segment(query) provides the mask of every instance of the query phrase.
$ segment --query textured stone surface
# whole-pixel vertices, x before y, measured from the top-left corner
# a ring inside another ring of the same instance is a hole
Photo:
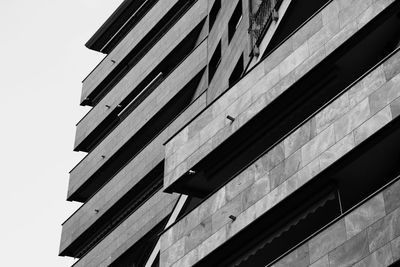
[[[400,97],[400,91],[397,85],[398,84],[397,79],[400,79],[400,76],[396,76],[391,80],[380,88],[381,89],[376,91],[372,94],[371,94],[369,98],[371,111],[373,115],[374,114],[379,111],[388,104],[397,98]]]
[[[383,70],[383,66],[381,65],[375,69],[370,73],[361,81],[356,84],[348,93],[349,97],[349,103],[351,107],[354,107],[354,105],[360,102],[368,96],[372,94],[372,93],[383,85],[386,81],[385,75]]]
[[[356,129],[354,133],[355,143],[358,144],[365,140],[368,137],[380,129],[384,126],[389,122],[390,122],[392,118],[390,110],[390,106],[386,106],[386,107],[372,117],[364,123],[358,128]]]
[[[392,253],[390,245],[390,243],[374,252],[353,266],[356,267],[382,267],[389,266],[392,262],[393,261],[392,257]]]
[[[400,258],[400,237],[397,238],[392,241],[391,240],[391,244],[392,250],[393,260],[399,260]]]
[[[246,227],[254,218],[258,218],[316,175],[323,169],[331,165],[338,159],[353,149],[356,143],[355,136],[367,138],[374,134],[378,128],[374,127],[375,114],[371,114],[369,96],[380,89],[386,82],[381,65],[369,73],[343,95],[343,99],[335,101],[323,109],[307,122],[303,129],[291,133],[282,141],[251,165],[255,172],[253,184],[247,185],[240,184],[232,195],[235,197],[213,213],[212,232],[219,231],[225,227],[227,231],[226,238]],[[344,264],[353,264],[361,260],[369,254],[369,247],[368,230],[371,225],[384,216],[384,213],[379,218],[371,217],[367,214],[355,213],[347,219],[349,231],[353,237],[336,248],[335,241],[327,242],[326,252],[331,263]],[[217,113],[212,115],[225,114],[222,101],[227,109],[241,94],[234,87],[223,96],[210,107]],[[282,80],[266,92],[272,99],[284,91],[273,92],[278,85],[287,88],[293,80],[292,71],[285,77],[281,77]],[[323,252],[318,253],[310,250],[310,256],[315,264],[320,258],[323,265]],[[268,70],[276,70],[277,65],[270,63],[267,58],[263,66]],[[236,224],[227,219],[229,211],[240,220]],[[235,178],[214,194],[217,194],[228,187],[234,187]],[[230,127],[236,130],[239,124],[235,124],[238,119]],[[339,107],[345,107],[346,112],[342,113]],[[390,109],[389,103],[381,110]],[[262,181],[259,186],[255,186],[258,180]],[[343,231],[345,240],[348,232]],[[202,242],[207,243],[210,236]],[[236,179],[242,179],[240,173]],[[251,192],[256,192],[254,199]],[[308,135],[300,134],[301,130]],[[199,254],[198,261],[203,257]],[[391,82],[398,83],[393,78]],[[368,122],[373,127],[367,127]],[[341,35],[340,40],[346,39]],[[286,45],[284,49],[290,50]],[[256,90],[262,90],[258,86]],[[247,91],[253,89],[247,87]],[[340,8],[339,2],[336,7]],[[286,79],[285,83],[280,83]],[[384,212],[386,208],[382,206]],[[332,26],[332,30],[336,29]],[[344,29],[349,25],[345,25]],[[290,54],[294,52],[286,52]]]
[[[335,143],[334,127],[332,125],[326,129],[315,137],[312,140],[302,147],[302,150],[303,166],[309,163],[324,151]]]
[[[368,230],[369,247],[370,251],[374,251],[382,246],[387,243],[395,237],[400,235],[400,210],[398,209],[381,219],[372,225]],[[400,191],[397,192],[400,193]]]
[[[309,257],[308,246],[304,245],[292,252],[290,254],[286,256],[277,263],[272,265],[272,267],[289,267],[287,266],[294,267],[304,267],[309,266]]]
[[[197,134],[187,133],[195,138],[200,138],[200,143],[207,141],[206,139],[216,137],[220,131],[228,126],[225,123],[215,123],[216,118],[221,117],[220,122],[224,120],[228,110],[240,114],[232,125],[234,130],[227,134],[223,134],[224,138],[228,137],[256,114],[261,109],[272,101],[297,79],[296,74],[296,70],[311,68],[313,64],[317,64],[320,60],[312,60],[311,57],[315,54],[319,53],[326,49],[318,58],[322,59],[324,54],[328,55],[334,49],[345,41],[360,27],[359,22],[350,20],[339,24],[339,16],[346,18],[354,16],[349,14],[345,15],[341,9],[342,5],[334,1],[323,9],[322,17],[323,27],[316,32],[305,42],[298,47],[295,46],[294,35],[286,41],[251,72],[244,76],[242,80],[225,94],[211,105],[213,118],[209,120],[209,124],[205,125],[203,130],[197,130],[201,133],[206,134],[207,138],[201,138]],[[365,3],[357,1],[353,5],[364,7],[360,9],[355,7],[357,16],[363,14],[363,24],[375,16],[381,11],[370,12],[368,8],[374,4],[369,1]],[[332,108],[326,115],[322,115],[316,126],[316,132],[321,131],[330,120],[335,120],[340,116],[341,108]],[[349,133],[353,127],[354,116],[343,116],[342,124],[334,128],[345,129],[339,132],[338,141]],[[319,22],[317,17],[312,23],[308,23],[303,26],[313,33],[318,27],[312,30]],[[181,176],[182,172],[174,171],[173,175],[169,175],[171,183]],[[350,96],[348,100],[344,99],[338,100],[338,106],[342,104],[346,105],[351,103]],[[359,116],[365,116],[365,120],[370,116],[369,111],[359,111]],[[212,143],[214,148],[225,139],[218,138],[218,142]],[[310,60],[310,66],[302,66],[303,62]],[[369,104],[363,103],[362,108],[369,109]],[[173,168],[176,168],[182,164],[178,160]],[[381,10],[389,3],[380,3]],[[251,100],[257,105],[249,104],[250,95],[252,95]],[[257,79],[254,83],[251,78],[256,74]],[[259,67],[262,63],[264,67],[264,74]],[[187,168],[196,163],[196,161],[191,161]],[[325,36],[319,40],[317,36]],[[238,101],[238,99],[243,96],[243,100]],[[270,77],[266,80],[262,77]],[[267,99],[264,98],[263,93],[266,95]],[[332,12],[327,12],[328,8]],[[379,84],[379,79],[375,84]],[[276,80],[279,76],[280,81]],[[279,69],[279,75],[276,73]],[[246,107],[249,109],[247,113]],[[207,154],[203,152],[203,156]],[[181,168],[183,172],[185,168]],[[343,14],[339,15],[341,11]]]
[[[360,116],[358,121],[353,117],[348,130],[349,134],[335,143],[335,134],[332,126],[350,113],[356,111],[350,110],[345,114],[336,120],[322,132],[306,143],[295,152],[285,158],[284,148],[285,140],[259,158],[254,164],[250,166],[251,180],[255,179],[253,184],[244,184],[240,181],[247,175],[238,174],[237,180],[233,180],[216,193],[220,194],[229,187],[238,189],[232,191],[233,200],[226,203],[213,214],[212,231],[213,233],[225,225],[228,229],[227,238],[245,227],[253,220],[263,214],[316,175],[323,169],[331,165],[336,160],[354,148],[354,137],[356,132],[365,120],[365,116]],[[385,215],[384,198],[382,193],[352,212],[346,219],[347,232],[350,238],[361,231],[367,233],[370,226]],[[231,214],[241,219],[233,225],[229,218]],[[385,191],[385,197],[389,199],[397,198],[395,194]],[[310,247],[311,262],[318,260],[317,256],[313,256],[315,252]],[[310,163],[304,165],[303,154],[307,158],[312,159]],[[335,244],[328,242],[326,251],[334,248]],[[201,210],[208,205],[206,200],[199,208]],[[364,98],[361,103],[368,106],[368,99]],[[366,131],[366,137],[370,136],[375,131]],[[367,245],[368,251],[371,241],[367,239]],[[360,104],[356,104],[353,109],[357,109]],[[387,203],[397,201],[393,199]],[[298,152],[302,151],[301,158]],[[306,151],[311,153],[302,154]],[[388,109],[389,105],[383,109]],[[325,256],[320,253],[320,257]],[[321,244],[320,248],[325,247]],[[214,199],[213,195],[210,200]],[[287,138],[291,138],[290,134]]]
[[[309,241],[310,261],[312,263],[319,259],[324,255],[326,255],[330,251],[342,244],[347,240],[346,235],[346,229],[345,225],[344,220],[340,220],[326,230],[316,236]]]
[[[354,148],[354,138],[352,133],[350,133],[341,140],[340,140],[335,144],[324,152],[323,152],[319,158],[320,164],[320,168],[323,169],[330,165],[335,161]]]
[[[200,259],[207,255],[208,254],[225,241],[227,236],[227,231],[226,227],[222,227],[222,228],[201,244],[198,249],[199,251],[199,257]]]
[[[208,218],[199,223],[190,233],[185,240],[185,244],[184,249],[185,247],[185,253],[187,253],[198,246],[205,238],[211,234],[211,218]]]
[[[391,110],[392,118],[395,118],[399,116],[400,114],[400,97],[398,98],[391,103],[390,106]]]
[[[349,102],[348,93],[344,93],[342,96],[337,99],[321,112],[317,114],[316,119],[316,130],[317,134],[324,130],[327,126],[331,125],[332,123],[348,111],[349,106]]]
[[[310,133],[311,135],[310,129],[311,123],[307,122],[289,136],[289,137],[284,140],[285,156],[286,157],[287,157],[296,151],[307,142],[310,140]]]
[[[226,187],[226,197],[229,202],[232,199],[236,196],[246,188],[253,184],[255,179],[255,168],[256,167],[252,166],[237,176],[238,177],[231,182],[233,183],[229,183]]]
[[[345,220],[346,226],[347,235],[348,239],[352,237],[360,232],[381,218],[385,216],[385,210],[383,196],[382,194],[379,194],[366,203],[362,205],[348,215]]]
[[[340,140],[341,139],[346,135],[350,133],[354,128],[358,126],[363,122],[370,116],[369,105],[368,99],[366,99],[361,102],[356,105],[356,106],[343,116],[334,123],[335,134],[336,136],[336,140]]]
[[[311,267],[329,267],[329,259],[327,254],[326,256],[325,256],[314,263],[309,266]]]
[[[399,195],[400,189],[400,181],[397,181],[395,184],[385,190],[384,189],[383,195],[385,203],[385,210],[387,214],[389,214],[400,206],[400,193]]]
[[[368,240],[366,231],[363,231],[349,240],[339,247],[335,249],[329,253],[329,261],[331,267],[341,267],[350,266],[363,258],[369,254],[368,244]]]
[[[400,63],[400,55],[398,54],[392,57],[383,64],[383,67],[386,79],[389,80],[400,73],[400,70],[398,66]]]

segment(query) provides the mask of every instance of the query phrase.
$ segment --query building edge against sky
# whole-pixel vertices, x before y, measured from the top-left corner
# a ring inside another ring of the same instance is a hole
[[[80,105],[93,107],[76,125],[74,150],[88,153],[70,172],[67,200],[81,202],[82,206],[63,223],[59,255],[78,258],[73,266],[377,266],[398,266],[400,254],[400,0],[321,0],[311,1],[287,0],[125,0],[86,44],[88,48],[105,54],[104,58],[83,81]]]

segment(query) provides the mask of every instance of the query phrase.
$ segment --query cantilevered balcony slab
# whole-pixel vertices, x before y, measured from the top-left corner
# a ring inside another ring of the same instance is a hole
[[[166,0],[158,0],[157,2],[135,26],[130,31],[112,51],[101,61],[83,81],[82,88],[81,103],[85,103],[85,99],[90,98],[90,96],[97,87],[124,59],[141,41],[163,17],[170,10],[172,6],[178,2],[178,0],[174,0],[170,1]]]
[[[129,191],[133,188],[152,170],[164,161],[164,148],[163,143],[175,133],[181,127],[188,122],[206,106],[206,95],[204,93],[195,101],[160,134],[102,188],[63,223],[60,250],[61,255],[84,233],[95,223]],[[96,214],[95,210],[99,211]]]
[[[329,103],[283,138],[259,158],[245,168],[230,181],[215,192],[164,233],[161,238],[161,266],[169,266],[189,261],[193,264],[197,263],[243,230],[257,219],[274,209],[288,198],[312,183],[325,182],[333,182],[343,187],[350,203],[356,187],[366,186],[370,191],[367,196],[376,190],[381,184],[391,180],[398,175],[400,169],[398,164],[400,141],[400,59],[400,48],[391,54],[357,81],[339,94]],[[195,235],[201,225],[204,230],[200,235]],[[234,216],[235,220],[230,219],[228,215]],[[362,232],[357,227],[352,230]]]
[[[333,0],[315,15],[268,56],[245,75],[237,84],[216,100],[203,112],[187,126],[183,129],[166,144],[166,158],[164,187],[167,192],[175,192],[179,183],[181,188],[187,186],[185,181],[189,181],[194,170],[194,166],[241,128],[251,119],[268,106],[272,104],[311,69],[316,66],[352,36],[357,33],[369,22],[378,15],[394,1],[353,1],[351,5],[345,5]],[[196,173],[201,179],[201,173]]]
[[[124,0],[112,14],[94,34],[87,42],[85,46],[90,49],[107,54],[114,48],[132,26],[140,20],[144,14],[146,14],[149,10],[158,0],[137,1],[135,0]]]
[[[148,201],[116,228],[107,236],[102,240],[91,250],[74,264],[75,267],[82,266],[108,266],[144,236],[148,232],[171,213],[179,195],[168,195],[160,191],[152,196]]]
[[[95,107],[93,107],[77,125],[75,144],[75,148],[108,116],[116,109],[118,104],[147,77],[147,76],[158,64],[162,60],[207,16],[207,0],[198,0],[154,46],[149,51],[115,86],[112,90],[112,93],[107,94]]]
[[[195,48],[195,49],[138,107],[130,114],[93,150],[70,172],[70,180],[68,194],[68,198],[74,199],[73,194],[79,194],[79,188],[90,179],[93,174],[104,164],[129,140],[168,102],[190,81],[207,65],[207,42],[204,41]],[[104,154],[105,158],[102,157]]]

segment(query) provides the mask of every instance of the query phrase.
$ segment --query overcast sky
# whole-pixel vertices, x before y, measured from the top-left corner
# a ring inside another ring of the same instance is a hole
[[[61,224],[72,212],[78,208],[79,204],[65,201],[68,182],[68,171],[85,155],[72,151],[75,131],[75,124],[89,109],[78,106],[81,89],[81,81],[94,68],[104,55],[84,48],[84,44],[123,0],[0,0],[0,87],[1,91],[0,100],[0,153],[1,160],[0,205],[0,244],[1,266],[70,266],[74,260],[57,256],[61,232]]]

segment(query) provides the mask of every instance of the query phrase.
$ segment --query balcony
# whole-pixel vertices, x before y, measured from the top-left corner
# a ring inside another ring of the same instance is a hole
[[[166,144],[166,162],[164,188],[166,192],[177,192],[204,197],[229,180],[232,176],[266,148],[267,144],[271,145],[322,106],[339,92],[376,64],[392,50],[388,49],[398,35],[397,20],[395,15],[397,8],[394,4],[389,8],[390,3],[372,3],[368,6],[363,2],[358,2],[351,6],[343,7],[346,11],[340,12],[336,2],[331,2],[311,18],[262,61],[246,74],[237,84],[215,101],[186,127]],[[365,53],[371,56],[364,57]]]
[[[187,57],[170,75],[166,77],[150,95],[141,103],[114,129],[70,172],[70,179],[68,199],[73,200],[82,200],[86,199],[98,189],[102,184],[110,179],[114,173],[108,174],[112,169],[118,170],[119,167],[112,168],[108,166],[106,171],[100,169],[116,160],[121,167],[127,162],[118,155],[124,151],[128,151],[126,156],[130,158],[135,156],[136,150],[129,143],[134,143],[138,146],[144,146],[148,142],[143,140],[145,137],[150,139],[162,129],[154,129],[155,125],[162,128],[164,119],[167,123],[168,118],[158,118],[159,122],[153,122],[153,118],[162,116],[166,116],[174,110],[185,104],[180,102],[190,100],[190,96],[182,96],[181,90],[185,89],[184,94],[192,92],[195,88],[190,82],[198,76],[201,71],[206,65],[206,41],[204,41],[193,51]],[[175,113],[180,112],[177,109],[173,114],[168,116],[172,119]],[[139,133],[148,128],[145,135]],[[98,185],[90,185],[94,180]],[[171,102],[180,100],[174,104]],[[140,139],[139,134],[144,138]],[[101,174],[102,178],[98,176]]]
[[[163,233],[161,240],[161,261],[165,267],[187,261],[203,266],[224,265],[227,255],[241,258],[245,261],[253,261],[249,255],[254,255],[259,250],[269,247],[269,255],[276,252],[275,256],[261,266],[270,265],[295,244],[290,244],[283,250],[273,246],[274,239],[289,242],[300,234],[285,236],[285,232],[295,230],[300,224],[298,219],[288,225],[277,225],[283,214],[288,214],[330,186],[340,193],[340,204],[339,216],[345,216],[353,211],[355,206],[385,186],[399,179],[400,169],[398,162],[400,143],[400,90],[400,48],[397,48],[384,59],[332,99],[325,105],[273,145],[263,154],[234,175],[234,178],[213,192],[201,203]],[[352,226],[352,231],[347,231],[348,240],[384,216],[384,213],[371,212],[361,214],[381,214],[380,218],[371,218],[358,223],[361,228]],[[249,244],[254,242],[255,250],[246,253],[244,244]],[[267,235],[263,241],[256,239],[261,238],[260,226]],[[358,215],[348,215],[347,220],[356,220]],[[309,236],[303,236],[296,242],[300,242]],[[298,214],[303,220],[308,218]],[[400,10],[398,4],[396,14]],[[395,13],[393,19],[398,20]],[[269,229],[277,230],[269,233]],[[242,266],[258,266],[251,264]]]
[[[160,222],[169,216],[179,196],[165,194],[160,191],[154,195],[142,206],[135,212],[131,214],[128,218],[103,239],[97,243],[95,247],[76,262],[73,266],[77,267],[82,266],[94,266],[109,265],[117,259],[144,236],[148,232]],[[108,256],[112,254],[112,258]]]
[[[179,0],[168,1],[164,0],[148,0],[150,1],[145,1],[147,8],[144,5],[141,9],[145,8],[148,9],[142,17],[137,17],[135,13],[130,12],[131,20],[135,20],[135,24],[131,25],[130,26],[131,30],[125,33],[125,37],[116,44],[114,49],[107,49],[108,42],[113,41],[111,37],[112,33],[107,35],[111,40],[103,40],[106,33],[105,30],[99,30],[100,32],[95,34],[87,44],[88,47],[102,51],[106,48],[108,54],[92,71],[83,81],[81,100],[82,105],[92,105],[92,101],[84,100],[87,99],[93,98],[92,95],[101,82],[115,70],[129,54],[133,50],[147,37],[157,24],[166,14]],[[125,28],[130,25],[121,26]],[[127,19],[127,15],[123,18]],[[152,2],[149,5],[148,2]],[[128,18],[128,24],[130,24]],[[105,33],[101,34],[104,31]]]
[[[67,255],[72,255],[75,248],[82,243],[82,236],[85,236],[94,227],[107,217],[110,210],[116,209],[120,202],[128,196],[133,194],[135,197],[141,193],[138,191],[143,180],[148,179],[153,180],[152,174],[164,160],[164,150],[163,143],[175,133],[180,127],[188,122],[206,106],[206,96],[204,93],[195,101],[181,114],[159,135],[149,144],[146,147],[106,184],[63,223],[61,244],[60,247],[60,254]]]
[[[203,21],[206,16],[206,0],[200,0],[195,3],[176,23],[150,50],[115,86],[111,94],[108,94],[94,107],[85,116],[77,125],[75,144],[75,148],[81,143],[108,117],[118,111],[120,104],[127,96],[136,92],[150,82],[154,77],[149,76],[162,60],[166,58],[182,41],[186,36],[190,33]]]

